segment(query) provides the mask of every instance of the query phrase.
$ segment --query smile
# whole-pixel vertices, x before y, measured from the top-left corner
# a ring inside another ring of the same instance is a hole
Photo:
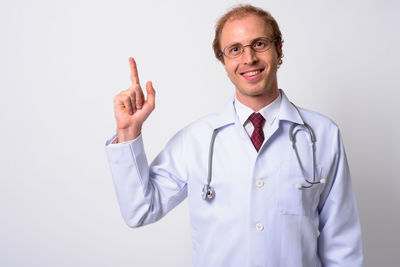
[[[244,78],[248,80],[252,80],[256,79],[260,76],[264,69],[263,68],[261,69],[255,69],[251,70],[241,73],[241,74]]]

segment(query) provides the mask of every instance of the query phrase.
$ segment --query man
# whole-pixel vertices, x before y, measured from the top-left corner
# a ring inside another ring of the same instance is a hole
[[[117,124],[117,135],[106,143],[106,150],[122,214],[127,224],[134,228],[157,221],[188,196],[192,229],[194,266],[274,266],[294,267],[327,266],[363,266],[360,226],[347,163],[340,132],[333,122],[320,114],[297,107],[290,103],[283,91],[278,89],[277,70],[282,62],[282,39],[278,25],[270,14],[261,9],[248,5],[234,8],[222,17],[217,24],[214,44],[214,51],[235,87],[235,96],[220,113],[209,115],[187,126],[177,133],[149,166],[144,151],[141,127],[155,106],[155,92],[150,81],[146,84],[147,98],[145,102],[140,86],[135,61],[130,57],[132,87],[116,96],[114,101]],[[311,142],[315,139],[315,161]]]

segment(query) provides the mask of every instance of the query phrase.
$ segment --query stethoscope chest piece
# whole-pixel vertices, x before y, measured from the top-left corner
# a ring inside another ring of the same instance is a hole
[[[218,129],[214,129],[211,139],[209,151],[208,166],[208,170],[207,185],[206,183],[203,187],[202,194],[202,199],[208,201],[210,201],[215,198],[215,191],[213,187],[211,187],[212,167],[212,160],[213,156],[214,144],[217,132],[218,132]]]
[[[210,200],[214,199],[215,195],[215,191],[214,190],[210,185],[206,184],[205,184],[203,188],[202,195],[203,200]]]

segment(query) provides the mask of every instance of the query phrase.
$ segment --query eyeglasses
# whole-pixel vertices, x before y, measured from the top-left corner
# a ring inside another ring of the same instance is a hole
[[[261,37],[253,40],[250,44],[246,45],[243,45],[239,43],[232,44],[224,48],[222,52],[220,52],[220,56],[225,55],[225,57],[230,58],[236,58],[240,56],[244,53],[244,48],[248,46],[254,51],[258,53],[264,52],[270,49],[272,44],[278,40],[272,40],[265,37]]]

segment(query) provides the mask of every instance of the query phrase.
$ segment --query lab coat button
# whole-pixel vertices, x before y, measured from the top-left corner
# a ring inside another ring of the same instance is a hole
[[[256,182],[256,187],[260,188],[263,187],[264,183],[265,182],[261,179],[257,179]]]
[[[262,231],[264,228],[263,224],[259,223],[257,223],[256,226],[256,230],[258,231]]]

